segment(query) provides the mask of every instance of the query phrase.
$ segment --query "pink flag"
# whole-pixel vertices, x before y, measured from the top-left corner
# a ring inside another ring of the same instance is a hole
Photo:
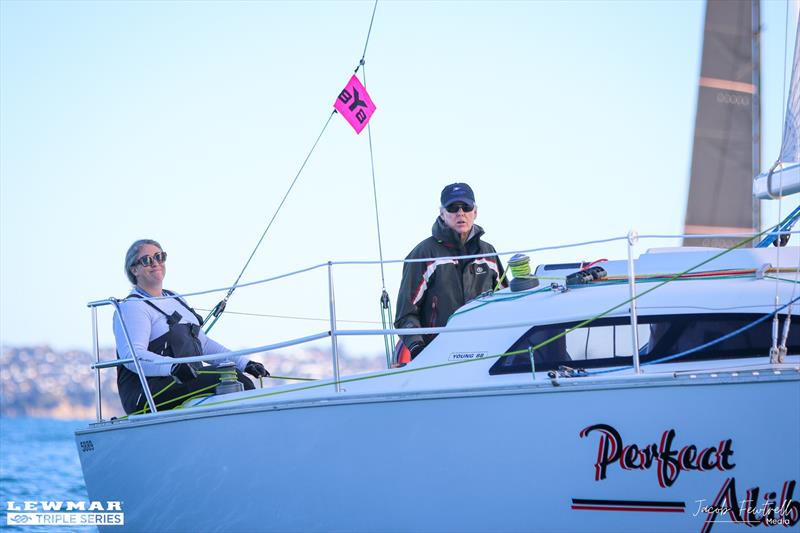
[[[357,134],[361,132],[368,122],[376,108],[363,85],[357,77],[353,75],[339,95],[334,105],[335,109],[344,117],[355,130]]]

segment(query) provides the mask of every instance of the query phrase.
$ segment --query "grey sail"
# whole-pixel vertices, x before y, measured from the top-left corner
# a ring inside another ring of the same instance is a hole
[[[759,27],[759,0],[746,1],[708,0],[706,10],[703,50],[698,96],[690,182],[684,230],[685,234],[751,233],[759,224],[752,191],[753,177],[760,168],[758,140],[760,116],[758,87],[759,83],[759,53],[758,32],[753,29]],[[690,246],[709,246],[730,247],[741,239],[720,237],[716,238],[685,238],[684,244]]]
[[[755,197],[763,199],[771,199],[800,192],[800,21],[798,21],[795,39],[795,44],[792,71],[790,80],[782,138],[781,151],[778,159],[768,172],[761,174],[753,181],[753,193]]]

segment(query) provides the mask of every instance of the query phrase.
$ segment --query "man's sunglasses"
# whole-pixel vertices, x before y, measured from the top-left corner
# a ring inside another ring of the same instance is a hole
[[[167,257],[167,253],[163,251],[155,253],[151,256],[146,255],[141,257],[133,262],[132,266],[140,265],[145,266],[149,266],[154,263],[162,264],[166,262]]]
[[[446,211],[450,213],[457,213],[460,209],[467,213],[473,211],[474,206],[469,205],[462,203],[454,203],[445,207]]]

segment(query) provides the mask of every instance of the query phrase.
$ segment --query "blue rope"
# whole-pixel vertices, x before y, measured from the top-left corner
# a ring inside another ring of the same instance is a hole
[[[800,295],[794,299],[780,307],[773,312],[766,315],[742,327],[719,338],[679,353],[644,363],[641,365],[643,366],[667,362],[691,354],[717,344],[744,332],[761,323],[771,318],[776,314],[799,300],[800,300]],[[596,375],[626,370],[634,367],[632,365],[625,367],[600,371],[586,372],[590,375]]]
[[[775,240],[779,238],[779,234],[782,232],[790,231],[794,225],[800,218],[800,205],[792,211],[778,226],[778,228],[775,232],[771,232],[760,242],[756,246],[756,248],[762,248],[770,246]]]

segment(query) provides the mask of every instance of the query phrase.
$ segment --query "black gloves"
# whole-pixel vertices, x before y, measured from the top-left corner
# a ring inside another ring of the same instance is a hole
[[[270,374],[262,364],[258,362],[254,361],[249,361],[246,365],[244,371],[257,378],[261,378],[270,376]]]
[[[196,371],[187,363],[181,363],[177,364],[173,364],[170,371],[170,375],[180,384],[186,383],[194,380],[198,377]]]
[[[422,342],[418,341],[413,341],[408,348],[410,354],[412,360],[423,350],[424,346]]]

